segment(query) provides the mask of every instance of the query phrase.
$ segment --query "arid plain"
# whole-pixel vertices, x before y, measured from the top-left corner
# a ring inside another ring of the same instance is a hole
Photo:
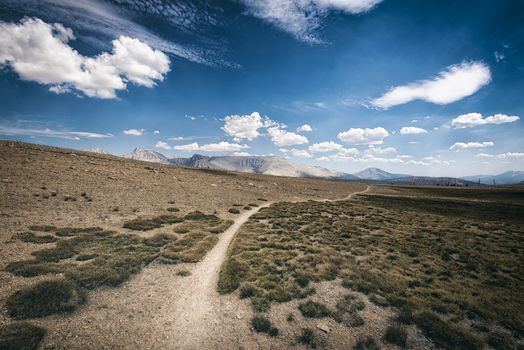
[[[285,349],[289,348],[368,349],[483,349],[523,349],[524,244],[523,235],[524,190],[521,186],[456,188],[382,186],[377,184],[282,177],[192,169],[130,160],[117,157],[2,140],[0,144],[0,348],[85,349]]]

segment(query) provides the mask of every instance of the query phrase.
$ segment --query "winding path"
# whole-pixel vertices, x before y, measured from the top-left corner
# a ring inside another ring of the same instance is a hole
[[[215,337],[220,331],[221,324],[217,324],[222,314],[227,311],[221,310],[217,288],[220,269],[226,257],[228,248],[235,235],[243,224],[254,214],[263,208],[270,206],[272,201],[251,210],[240,214],[226,231],[221,234],[218,242],[206,256],[191,270],[191,275],[184,279],[183,283],[176,287],[178,296],[169,308],[174,313],[170,316],[174,319],[171,327],[175,336],[177,349],[204,349],[213,348],[211,337]],[[324,202],[331,202],[351,199],[355,195],[366,193],[370,190],[370,185],[365,190],[351,193],[343,199],[331,199],[320,200]]]

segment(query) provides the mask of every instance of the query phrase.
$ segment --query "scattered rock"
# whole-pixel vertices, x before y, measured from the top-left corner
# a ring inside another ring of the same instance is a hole
[[[213,187],[217,187],[217,184],[212,183],[211,186]]]
[[[323,323],[319,323],[318,325],[317,323],[317,328],[326,333],[329,333],[330,332],[330,328],[325,324]]]

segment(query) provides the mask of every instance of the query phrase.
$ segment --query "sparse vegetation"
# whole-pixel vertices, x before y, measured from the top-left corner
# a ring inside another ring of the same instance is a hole
[[[56,241],[56,237],[55,237],[51,235],[36,235],[32,232],[21,232],[16,234],[11,238],[16,239],[27,243],[31,243],[42,244],[51,243]]]
[[[229,213],[236,214],[240,214],[240,211],[238,209],[234,208],[230,208],[228,211]]]
[[[316,348],[317,344],[316,343],[316,338],[312,329],[308,328],[303,328],[300,336],[298,336],[297,341],[300,343],[312,348]]]
[[[364,319],[357,313],[365,308],[365,304],[354,294],[347,294],[338,302],[336,306],[337,310],[331,314],[336,321],[352,327],[358,327],[364,325]]]
[[[369,295],[371,301],[380,306],[391,305],[399,310],[398,322],[415,324],[438,346],[448,349],[458,348],[477,348],[486,342],[493,324],[503,328],[505,334],[514,334],[507,339],[512,345],[524,332],[524,321],[522,317],[519,295],[524,294],[524,285],[520,282],[524,272],[524,265],[514,263],[520,260],[524,247],[521,239],[524,220],[520,214],[524,209],[524,202],[507,191],[502,191],[499,198],[494,192],[484,195],[481,188],[469,191],[457,189],[460,193],[452,195],[452,189],[438,189],[437,194],[446,195],[446,199],[427,197],[427,190],[395,187],[396,196],[358,196],[353,200],[333,203],[325,202],[278,203],[258,211],[243,227],[233,243],[220,275],[219,288],[220,293],[228,293],[249,284],[255,292],[250,296],[254,310],[269,309],[271,303],[303,298],[315,292],[308,287],[311,282],[329,281],[340,278],[344,287]],[[327,313],[338,321],[355,325],[362,324],[364,320],[355,312],[347,312],[351,304],[346,300]],[[460,197],[475,198],[472,191],[480,191],[479,198],[487,198],[482,202],[469,202]],[[315,311],[301,306],[307,314],[316,315]]]
[[[124,223],[123,227],[129,229],[139,231],[145,231],[154,229],[162,227],[163,225],[170,224],[178,223],[183,221],[183,219],[177,216],[173,215],[162,215],[150,219],[138,218]]]
[[[191,275],[190,271],[183,269],[184,270],[180,270],[175,273],[179,276],[186,277]]]
[[[214,215],[208,215],[198,212],[193,212],[182,218],[185,224],[191,224],[190,229],[181,239],[171,235],[160,233],[148,238],[119,234],[96,227],[55,229],[55,236],[50,236],[55,242],[54,247],[35,251],[32,253],[35,259],[10,263],[5,267],[7,271],[19,276],[30,277],[49,274],[62,274],[66,280],[43,282],[32,287],[17,292],[8,299],[7,305],[10,316],[17,319],[23,319],[73,311],[83,300],[84,291],[104,286],[116,287],[157,258],[164,262],[174,263],[181,262],[195,262],[201,259],[205,254],[217,241],[216,235],[210,232],[209,229],[222,230],[231,222],[222,220]],[[180,219],[161,217],[157,222],[182,222]],[[40,237],[33,234],[24,234],[19,238],[33,240]]]
[[[85,300],[74,284],[66,280],[53,280],[41,282],[35,285],[17,292],[12,295],[7,299],[6,306],[9,315],[14,319],[21,319],[38,318],[60,313],[72,312],[76,307]]]
[[[38,346],[46,334],[46,330],[45,329],[26,322],[16,322],[2,327],[0,330],[0,349],[7,350],[36,350]]]
[[[298,307],[303,316],[311,318],[320,318],[328,316],[330,313],[326,306],[322,304],[315,302],[311,300],[308,300],[308,301],[304,303],[300,303]]]
[[[380,348],[376,342],[372,337],[366,337],[366,338],[359,340],[353,348],[355,350],[379,350]]]
[[[406,347],[407,337],[407,332],[405,328],[401,326],[396,325],[392,325],[387,328],[383,338],[386,342],[399,346],[403,348]]]
[[[447,349],[480,349],[483,347],[481,341],[470,332],[457,326],[444,321],[437,314],[427,311],[423,311],[415,316],[415,322],[416,324],[428,338],[432,339],[435,344],[439,347]]]
[[[274,337],[274,336],[278,336],[279,332],[279,331],[276,327],[272,326],[271,321],[265,317],[261,315],[257,315],[252,318],[251,323],[252,326],[255,331],[261,333],[266,333]]]
[[[32,231],[47,232],[51,232],[56,230],[56,227],[55,227],[51,225],[33,225],[28,228]]]

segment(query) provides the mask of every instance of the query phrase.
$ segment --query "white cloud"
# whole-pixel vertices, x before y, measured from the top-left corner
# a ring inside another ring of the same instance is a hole
[[[235,152],[234,151],[233,156],[251,156],[251,154],[247,152]]]
[[[344,148],[339,152],[338,151],[337,156],[344,157],[351,157],[356,156],[360,154],[360,151],[355,148]]]
[[[171,148],[171,146],[167,143],[162,141],[158,141],[155,145],[156,148],[160,148],[168,150],[172,149]]]
[[[297,128],[296,131],[299,132],[311,132],[313,130],[311,126],[307,124],[303,124],[303,125]]]
[[[457,142],[453,144],[450,148],[450,150],[454,150],[457,151],[465,149],[478,148],[483,148],[490,147],[494,146],[494,143],[490,141],[486,141],[488,142],[466,142],[468,143],[461,142]]]
[[[125,90],[129,81],[139,86],[154,87],[156,81],[162,81],[169,70],[170,59],[162,52],[152,48],[139,40],[125,36],[121,36],[112,41],[112,53],[105,52],[93,57],[82,56],[67,43],[74,38],[72,30],[58,23],[48,24],[39,19],[25,18],[19,24],[0,22],[0,65],[10,66],[23,80],[33,81],[50,86],[50,91],[57,93],[65,93],[72,89],[78,90],[87,96],[107,99],[116,98],[116,90]]]
[[[451,121],[451,125],[457,128],[464,128],[492,124],[498,124],[509,123],[517,121],[520,119],[518,116],[510,116],[503,114],[497,114],[485,118],[484,119],[480,113],[469,113],[458,116]]]
[[[412,121],[411,119],[411,123],[416,123],[419,121],[417,119],[413,119]]]
[[[174,136],[167,139],[169,140],[176,141],[180,141],[187,140],[187,138],[185,137],[180,136],[176,137],[178,136]]]
[[[54,130],[47,128],[43,129],[25,128],[4,126],[0,126],[0,135],[15,135],[26,136],[43,137],[62,138],[60,139],[78,140],[86,138],[93,138],[97,139],[104,138],[111,138],[114,136],[111,134],[103,134],[90,132],[76,131],[62,131]]]
[[[508,153],[493,154],[481,153],[477,154],[477,157],[482,158],[489,158],[508,159],[519,159],[524,158],[524,152],[506,152]]]
[[[199,144],[195,142],[195,143],[188,144],[184,145],[179,145],[173,146],[174,151],[175,150],[186,151],[190,152],[191,151],[197,151],[199,148]]]
[[[397,152],[397,150],[393,147],[388,147],[384,148],[371,146],[364,152],[367,154],[376,155],[380,155],[393,154]]]
[[[248,7],[248,13],[256,17],[264,20],[274,25],[282,30],[292,34],[298,39],[306,42],[315,43],[321,42],[314,33],[316,29],[320,26],[323,18],[328,14],[329,10],[337,10],[352,14],[357,14],[367,12],[383,0],[241,0]]]
[[[279,127],[270,127],[267,131],[273,143],[279,147],[284,146],[303,144],[310,142],[305,136],[284,130]]]
[[[443,105],[451,103],[473,94],[491,81],[491,75],[490,68],[485,64],[481,62],[472,61],[470,62],[463,62],[446,68],[433,78],[391,88],[387,93],[380,97],[371,101],[371,105],[377,108],[384,109],[416,100],[422,100],[436,104]]]
[[[112,1],[112,6],[108,1],[90,0],[23,0],[1,0],[2,6],[7,12],[22,13],[27,17],[41,16],[43,10],[49,22],[60,22],[82,33],[82,39],[94,46],[103,49],[107,48],[107,42],[122,35],[138,39],[156,49],[194,62],[210,65],[215,64],[236,65],[224,61],[218,56],[222,50],[209,45],[204,33],[207,25],[214,25],[217,21],[209,17],[210,11],[203,11],[201,6],[196,6],[190,2],[186,2],[165,0],[124,0]],[[191,45],[179,44],[171,40],[165,39],[128,18],[132,17],[137,18],[145,12],[155,12],[163,16],[167,16],[174,11],[174,8],[178,8],[178,16],[171,16],[168,21],[181,32],[188,33],[195,33],[204,39],[201,43],[206,45],[205,50],[192,42]],[[136,13],[132,13],[134,9]]]
[[[390,135],[387,130],[381,127],[370,129],[372,128],[361,129],[363,128],[351,128],[347,131],[338,133],[338,138],[342,141],[346,142],[350,144],[382,144],[384,139]]]
[[[311,158],[312,156],[307,150],[293,149],[292,148],[291,153],[294,157],[303,158]]]
[[[177,150],[186,151],[191,151],[214,152],[238,152],[245,148],[249,148],[249,146],[241,144],[222,141],[223,142],[208,144],[200,145],[196,142],[191,144],[181,145],[174,146],[173,149]]]
[[[312,144],[314,145],[309,146],[309,151],[315,153],[328,152],[339,151],[343,149],[343,145],[336,143],[332,141],[325,141],[327,142],[323,142]]]
[[[328,156],[324,156],[316,158],[317,161],[324,161],[343,162],[353,160],[357,159],[356,158],[360,153],[360,151],[355,148],[342,148],[340,151],[335,154],[332,154]]]
[[[241,140],[243,139],[252,140],[258,137],[260,134],[258,130],[264,127],[268,127],[276,124],[268,118],[262,118],[258,112],[254,112],[249,115],[232,115],[224,117],[225,123],[222,128],[228,135],[233,137],[236,140]]]
[[[506,57],[504,53],[502,52],[495,51],[494,54],[495,59],[497,63],[503,61]]]
[[[153,134],[156,134],[154,135],[160,134],[160,131],[159,130],[155,130],[154,129]]]
[[[400,134],[404,135],[409,134],[418,134],[427,133],[427,130],[417,127],[402,127],[400,131]]]
[[[249,148],[249,146],[236,143],[231,143],[222,141],[222,142],[210,144],[206,144],[199,147],[199,150],[205,152],[218,152],[239,151],[245,148]]]
[[[145,130],[146,129],[129,129],[127,130],[123,130],[123,133],[127,135],[136,136],[142,136],[144,134]]]

